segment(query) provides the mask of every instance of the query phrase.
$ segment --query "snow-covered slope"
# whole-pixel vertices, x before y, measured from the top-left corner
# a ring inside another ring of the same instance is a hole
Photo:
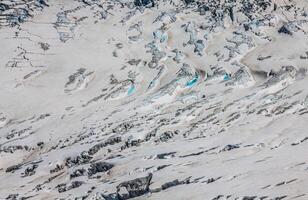
[[[98,199],[113,200],[132,199],[209,200],[238,199],[253,200],[308,199],[308,76],[308,2],[304,0],[153,0],[1,0],[0,5],[0,199]]]

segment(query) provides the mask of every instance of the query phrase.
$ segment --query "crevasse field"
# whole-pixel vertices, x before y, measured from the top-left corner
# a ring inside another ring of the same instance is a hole
[[[128,199],[143,200],[308,200],[308,0],[0,0],[0,200],[124,200]]]

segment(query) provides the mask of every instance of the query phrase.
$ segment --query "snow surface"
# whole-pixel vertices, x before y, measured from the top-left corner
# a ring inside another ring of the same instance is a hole
[[[202,1],[156,0],[152,8],[152,1],[142,0],[140,6],[129,0],[1,0],[0,6],[0,199],[143,199],[176,200],[271,199],[276,200],[285,199],[308,200],[308,80],[307,76],[308,60],[308,0],[206,0]]]

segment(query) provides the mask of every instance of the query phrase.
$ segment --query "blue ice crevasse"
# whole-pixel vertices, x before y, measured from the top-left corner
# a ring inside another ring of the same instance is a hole
[[[231,79],[230,75],[226,73],[223,77],[223,80],[226,81],[227,81]]]
[[[135,90],[136,89],[134,84],[132,84],[130,88],[129,87],[127,94],[128,92],[129,97]]]
[[[193,87],[197,82],[199,78],[199,76],[196,72],[195,75],[195,77],[191,80],[186,83],[186,86],[189,87]]]

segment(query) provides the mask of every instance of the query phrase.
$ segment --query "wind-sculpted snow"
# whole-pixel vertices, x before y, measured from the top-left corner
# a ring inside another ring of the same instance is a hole
[[[137,0],[13,0],[2,0],[0,5],[0,199],[14,200],[31,199],[96,199],[109,200],[142,199],[259,200],[308,199],[308,133],[308,77],[308,2],[304,0]]]

